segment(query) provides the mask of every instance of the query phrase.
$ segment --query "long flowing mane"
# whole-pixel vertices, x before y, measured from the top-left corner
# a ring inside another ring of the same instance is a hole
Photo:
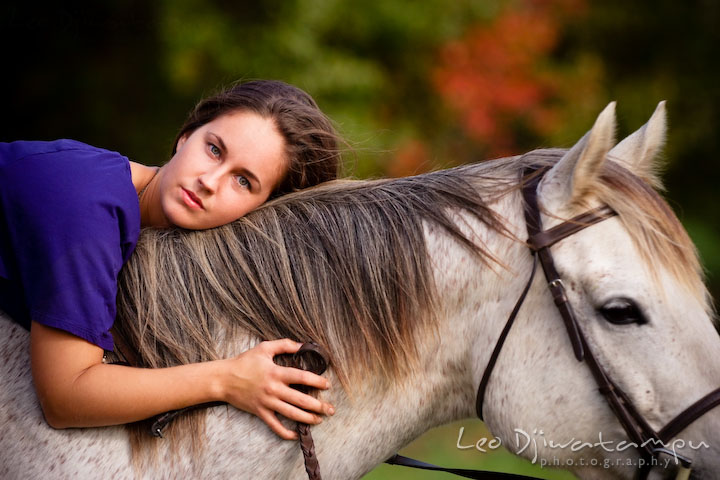
[[[482,169],[466,167],[402,179],[365,181],[341,181],[284,197],[229,225],[206,231],[144,230],[135,255],[121,274],[118,321],[113,334],[133,364],[146,367],[159,367],[219,358],[228,353],[217,348],[222,337],[226,346],[241,333],[263,339],[289,338],[315,342],[328,348],[334,370],[346,387],[351,377],[360,372],[377,372],[390,379],[406,370],[413,360],[412,331],[430,324],[434,297],[422,221],[437,223],[485,261],[491,261],[491,254],[465,237],[453,220],[452,212],[463,208],[488,226],[503,232],[504,228],[480,196],[471,179],[481,179]]]
[[[424,225],[438,225],[487,265],[497,261],[487,247],[470,240],[457,225],[456,211],[465,210],[487,227],[510,237],[499,216],[490,207],[496,199],[515,189],[524,165],[554,164],[565,150],[553,149],[411,177],[368,181],[340,181],[279,198],[232,224],[206,231],[144,229],[133,257],[121,273],[116,326],[113,333],[120,351],[131,364],[146,367],[162,367],[221,358],[229,354],[221,345],[229,346],[242,335],[265,339],[289,338],[316,342],[329,350],[333,369],[347,390],[360,373],[389,381],[411,372],[416,364],[415,334],[433,329],[436,300],[431,265],[425,242]],[[701,271],[694,247],[670,208],[656,192],[618,165],[608,162],[595,195],[617,211],[648,265],[664,266],[699,296],[707,295],[697,273]],[[135,447],[149,442],[137,434]],[[198,417],[188,422],[198,428]]]

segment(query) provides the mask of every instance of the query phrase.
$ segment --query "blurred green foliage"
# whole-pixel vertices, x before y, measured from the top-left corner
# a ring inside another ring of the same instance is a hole
[[[400,175],[482,159],[500,150],[491,137],[479,135],[475,111],[488,105],[475,102],[505,99],[489,118],[501,123],[510,140],[501,150],[518,154],[539,146],[570,146],[591,126],[595,116],[609,100],[618,100],[619,136],[625,136],[645,122],[659,100],[668,100],[670,127],[665,159],[668,197],[699,248],[715,299],[720,297],[720,216],[715,203],[720,196],[714,182],[720,181],[720,68],[715,51],[720,42],[720,2],[661,0],[646,2],[563,0],[424,0],[418,3],[399,0],[210,0],[108,0],[101,2],[7,2],[0,7],[0,48],[4,59],[0,140],[73,138],[118,151],[146,164],[161,164],[167,159],[176,130],[194,103],[207,94],[238,79],[278,78],[309,91],[355,147],[347,157],[347,173],[357,176]],[[524,44],[535,56],[524,60],[523,66],[491,78],[498,61],[521,48],[515,39],[528,37],[520,19],[542,14],[546,29],[527,38]],[[490,461],[456,451],[452,435],[438,435],[411,448],[442,451],[435,460],[448,464],[454,456],[466,466]],[[382,467],[367,478],[438,478],[438,474],[400,476],[396,467]],[[513,91],[497,89],[510,84],[540,93],[515,106]],[[474,95],[472,79],[494,78],[485,97]],[[475,56],[460,67],[456,53]],[[458,81],[459,89],[449,91],[447,77]],[[500,453],[500,469],[527,468],[508,465]],[[532,108],[546,117],[527,117]],[[532,48],[543,39],[545,48]]]
[[[522,440],[516,445],[511,444],[516,440],[509,440],[508,449],[503,445],[498,448],[495,443],[490,443],[495,439],[480,420],[467,420],[436,428],[404,449],[401,453],[407,456],[440,466],[454,468],[477,469],[500,472],[510,472],[540,479],[557,480],[571,480],[577,478],[569,472],[546,466],[541,466],[539,461],[534,463],[515,456],[512,451],[516,451],[524,445]],[[364,480],[426,480],[459,478],[448,474],[383,464],[377,467],[369,475],[363,476]]]

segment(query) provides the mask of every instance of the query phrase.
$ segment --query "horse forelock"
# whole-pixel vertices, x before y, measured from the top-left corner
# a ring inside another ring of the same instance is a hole
[[[639,252],[643,261],[649,268],[659,288],[663,291],[660,275],[661,270],[668,272],[685,291],[693,295],[705,308],[712,318],[712,304],[709,293],[704,282],[704,274],[696,248],[683,226],[669,205],[653,187],[618,164],[608,162],[596,191],[597,197],[616,211]]]

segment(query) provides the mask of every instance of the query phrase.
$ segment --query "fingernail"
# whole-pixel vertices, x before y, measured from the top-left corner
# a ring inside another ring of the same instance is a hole
[[[335,409],[333,407],[329,407],[328,411],[330,415],[334,415],[335,413]]]

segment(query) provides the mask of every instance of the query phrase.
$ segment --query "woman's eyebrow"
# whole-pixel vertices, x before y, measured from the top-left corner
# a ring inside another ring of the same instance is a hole
[[[261,190],[262,188],[261,182],[255,174],[249,170],[242,168],[241,173],[247,177],[252,182],[256,183],[257,185],[258,190]]]
[[[215,139],[218,144],[218,145],[223,151],[227,151],[226,145],[220,136],[213,132],[209,132],[210,135]]]

